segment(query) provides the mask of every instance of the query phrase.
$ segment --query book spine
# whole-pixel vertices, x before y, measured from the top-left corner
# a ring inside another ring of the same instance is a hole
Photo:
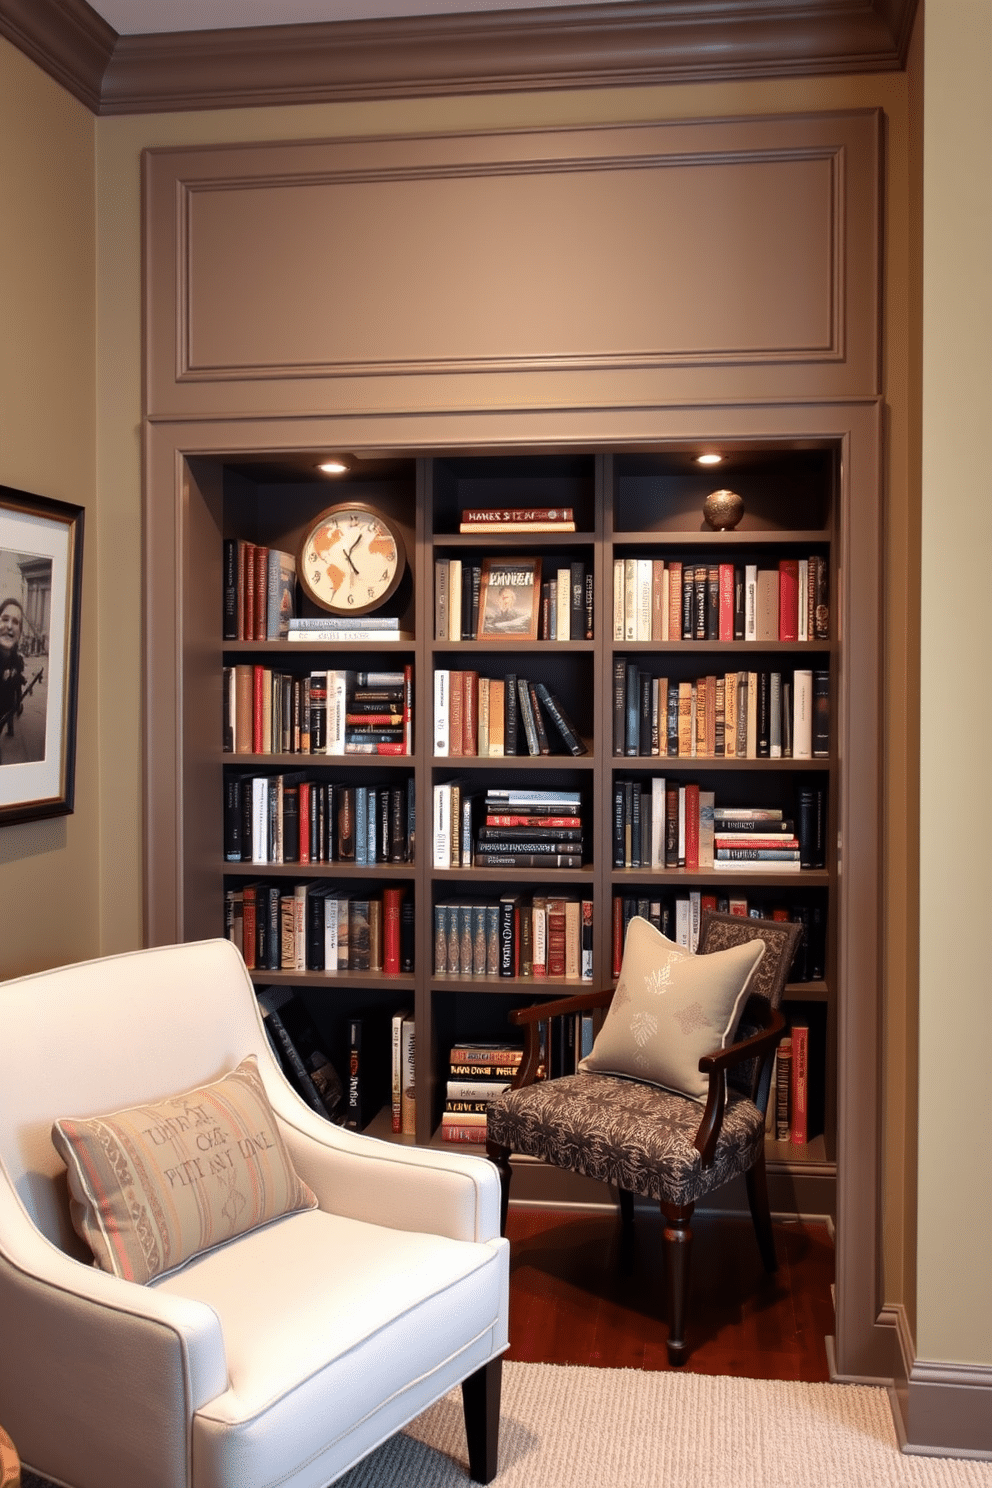
[[[806,1025],[794,1024],[791,1032],[792,1052],[790,1141],[794,1144],[805,1145],[809,1139],[808,1121],[809,1075],[808,1065],[809,1055],[809,1029]]]

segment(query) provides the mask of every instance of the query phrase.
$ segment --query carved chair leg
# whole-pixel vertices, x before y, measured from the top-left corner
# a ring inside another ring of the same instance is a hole
[[[768,1196],[767,1175],[764,1153],[761,1152],[755,1164],[745,1175],[746,1191],[759,1249],[765,1269],[770,1273],[777,1271],[777,1257]]]
[[[633,1228],[634,1220],[634,1196],[631,1191],[621,1188],[617,1191],[619,1195],[619,1207],[621,1222],[624,1230],[628,1231]]]
[[[492,1142],[487,1142],[487,1155],[497,1168],[500,1177],[501,1193],[500,1228],[501,1235],[505,1236],[507,1220],[511,1178],[512,1172],[510,1161],[510,1149]]]
[[[684,1364],[690,1353],[684,1337],[689,1291],[692,1234],[689,1224],[694,1208],[692,1204],[681,1206],[663,1202],[659,1205],[666,1224],[663,1234],[668,1296],[669,1331],[667,1345],[669,1363],[674,1367]]]
[[[502,1358],[498,1356],[462,1382],[463,1405],[471,1478],[478,1483],[487,1484],[495,1477],[498,1467],[498,1451]]]

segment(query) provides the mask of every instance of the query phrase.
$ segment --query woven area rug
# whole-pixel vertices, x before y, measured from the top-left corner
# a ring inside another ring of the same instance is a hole
[[[510,1363],[504,1366],[499,1473],[495,1481],[502,1488],[992,1488],[992,1462],[902,1455],[898,1449],[886,1392],[876,1387],[765,1381],[693,1374]],[[337,1482],[344,1488],[467,1488],[468,1476],[460,1391],[452,1392]],[[41,1483],[25,1476],[25,1488]]]

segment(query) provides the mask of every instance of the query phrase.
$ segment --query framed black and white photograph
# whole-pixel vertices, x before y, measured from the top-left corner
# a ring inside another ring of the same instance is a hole
[[[540,557],[520,558],[485,558],[482,569],[477,639],[490,641],[509,640],[536,640],[538,636],[541,564]]]
[[[0,485],[0,826],[73,812],[83,518],[83,508]]]

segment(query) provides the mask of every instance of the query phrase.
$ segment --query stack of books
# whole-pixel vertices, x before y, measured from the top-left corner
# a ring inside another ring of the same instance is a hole
[[[463,533],[575,532],[574,510],[569,507],[556,508],[472,508],[462,510],[459,530]]]
[[[286,624],[285,638],[292,642],[307,644],[342,643],[350,644],[367,642],[377,645],[403,641],[409,643],[414,639],[412,633],[401,629],[398,617],[366,616],[325,616],[309,618],[290,618]]]
[[[476,833],[473,858],[475,867],[515,868],[546,867],[550,869],[582,867],[584,845],[581,798],[577,791],[537,790],[510,787],[488,789],[484,798],[484,814]]]
[[[801,866],[801,846],[791,821],[778,808],[732,807],[714,807],[713,820],[714,843],[713,866],[717,870],[799,871]]]
[[[522,1050],[506,1044],[496,1043],[464,1043],[451,1048],[446,1095],[441,1124],[441,1137],[445,1142],[483,1144],[486,1139],[486,1118],[489,1104],[508,1089],[519,1068],[522,1058]]]

